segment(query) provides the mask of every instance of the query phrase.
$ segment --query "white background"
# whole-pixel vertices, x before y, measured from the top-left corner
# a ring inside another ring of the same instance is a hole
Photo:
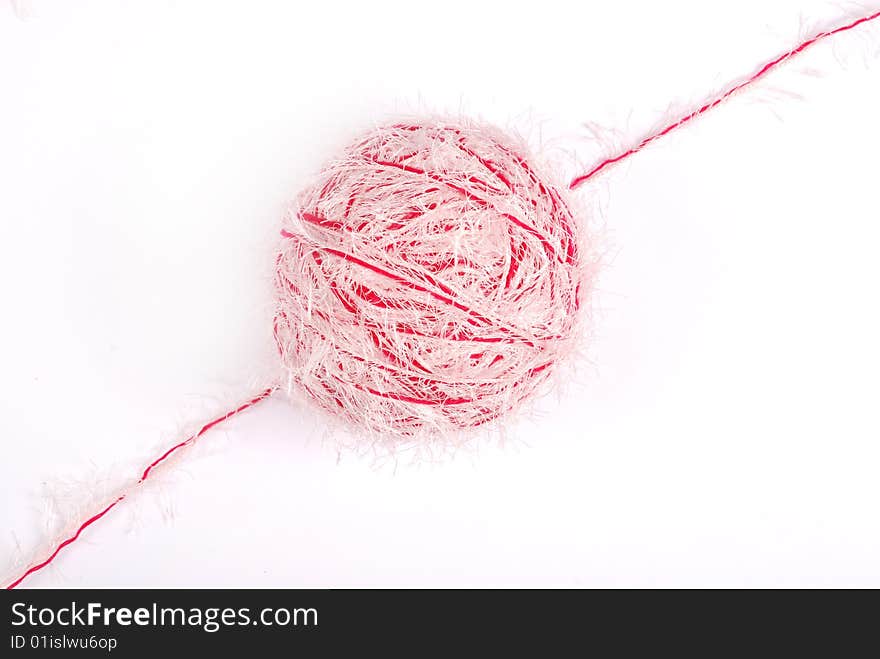
[[[273,399],[206,437],[198,449],[100,522],[28,586],[880,586],[879,258],[880,31],[874,26],[818,47],[759,86],[582,189],[610,248],[600,285],[590,357],[562,397],[542,401],[539,414],[507,428],[507,444],[483,442],[435,464],[382,463],[336,450],[310,412]],[[583,124],[596,121],[629,143],[677,107],[689,104],[853,8],[810,0],[614,2],[80,2],[0,2],[0,572],[28,559],[83,502],[100,500],[195,421],[250,393],[273,365],[269,276],[279,214],[306,176],[360,131],[399,112],[463,112],[529,133],[536,149],[568,149],[588,165],[601,151]]]

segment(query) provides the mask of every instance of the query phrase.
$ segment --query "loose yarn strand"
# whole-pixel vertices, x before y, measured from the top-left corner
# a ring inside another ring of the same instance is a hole
[[[601,161],[586,173],[578,176],[570,182],[569,189],[574,190],[610,166],[627,159],[662,137],[682,127],[698,117],[718,106],[734,94],[752,85],[790,59],[798,55],[817,43],[837,34],[849,31],[857,27],[880,18],[880,10],[845,25],[819,33],[801,43],[793,49],[782,54],[764,64],[753,74],[729,87],[713,99],[695,110],[642,139],[637,145],[626,150],[619,154]]]
[[[179,443],[171,447],[147,465],[138,480],[125,492],[116,498],[102,510],[81,523],[73,535],[60,542],[48,558],[28,568],[25,572],[5,588],[8,590],[14,589],[30,575],[39,571],[49,565],[65,547],[77,541],[81,534],[90,526],[99,520],[125,499],[148,479],[153,471],[177,451],[193,445],[200,437],[216,426],[228,420],[269,397],[279,387],[275,385],[263,391],[252,399],[204,424],[198,431]]]

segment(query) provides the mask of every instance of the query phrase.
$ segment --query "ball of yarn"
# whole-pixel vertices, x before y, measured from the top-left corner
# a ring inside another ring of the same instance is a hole
[[[514,409],[533,394],[571,349],[589,282],[579,248],[578,223],[563,192],[536,168],[523,144],[493,128],[466,122],[392,124],[372,131],[335,158],[298,197],[283,222],[281,247],[277,257],[275,337],[290,384],[324,409],[369,432],[409,436],[424,431],[447,433],[478,427]]]

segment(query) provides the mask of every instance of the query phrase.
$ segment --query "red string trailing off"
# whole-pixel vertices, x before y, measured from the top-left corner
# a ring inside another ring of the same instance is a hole
[[[270,396],[278,387],[270,387],[245,403],[205,424],[193,435],[173,446],[147,465],[140,477],[129,491],[119,496],[102,510],[80,524],[74,534],[61,542],[45,560],[28,568],[25,572],[5,588],[9,590],[16,588],[30,575],[39,571],[49,565],[65,547],[77,541],[81,534],[90,526],[102,518],[132,493],[133,488],[142,485],[149,477],[155,468],[159,466],[174,453],[195,443],[200,437],[213,428]]]
[[[862,17],[847,24],[818,34],[801,43],[795,48],[780,55],[761,66],[756,72],[745,79],[729,87],[722,93],[692,112],[644,138],[635,146],[619,154],[601,161],[586,173],[578,176],[570,182],[569,189],[573,190],[597,175],[609,166],[627,159],[660,138],[680,128],[716,107],[733,95],[757,82],[785,62],[803,52],[813,45],[834,35],[839,34],[880,18],[880,10],[872,14]]]

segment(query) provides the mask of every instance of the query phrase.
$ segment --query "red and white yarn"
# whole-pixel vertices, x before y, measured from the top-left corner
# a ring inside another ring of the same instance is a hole
[[[326,167],[296,201],[284,222],[277,263],[275,336],[290,386],[302,391],[322,408],[369,432],[401,436],[427,431],[446,434],[480,426],[520,406],[548,377],[556,364],[571,351],[591,285],[589,243],[564,191],[547,172],[540,171],[524,144],[487,125],[437,121],[381,126],[353,144]]]
[[[321,407],[367,431],[398,439],[424,431],[455,432],[477,427],[517,407],[545,381],[553,369],[573,348],[592,281],[592,249],[563,190],[533,160],[524,145],[492,128],[472,123],[425,122],[379,128],[349,148],[302,193],[284,223],[282,245],[277,258],[275,336],[290,389],[299,387]],[[713,109],[817,43],[880,18],[879,10],[832,29],[821,31],[768,62],[691,111],[601,161],[565,186],[575,189]],[[273,395],[275,385],[202,426],[199,431],[156,456],[130,485],[106,501],[55,544],[46,558],[36,560],[6,585],[12,589],[53,562],[62,550],[139,488],[172,457],[193,446],[210,429]]]

